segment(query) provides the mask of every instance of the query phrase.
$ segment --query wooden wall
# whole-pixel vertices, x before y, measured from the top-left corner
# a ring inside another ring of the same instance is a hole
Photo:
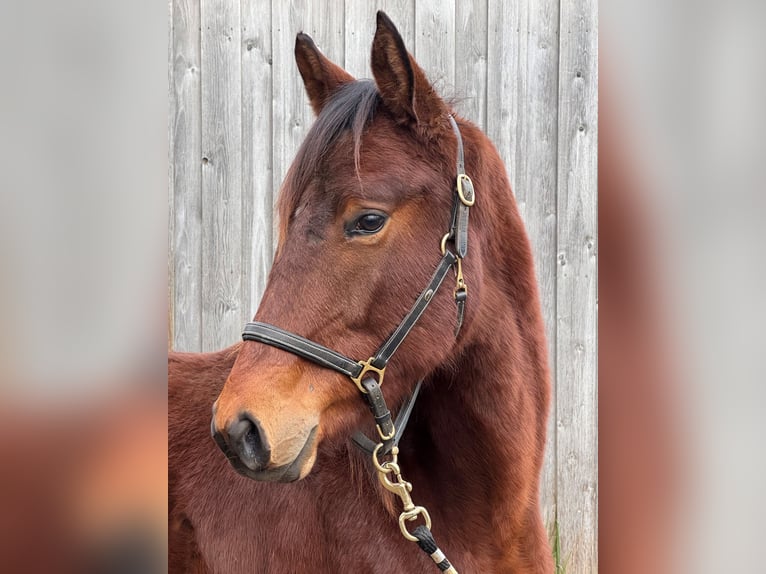
[[[253,316],[265,285],[275,242],[273,206],[278,186],[313,119],[292,54],[297,31],[309,33],[326,55],[358,77],[370,77],[369,56],[377,9],[383,9],[396,23],[408,47],[444,95],[456,98],[457,111],[482,127],[502,154],[534,248],[554,372],[555,395],[542,488],[546,522],[558,525],[562,560],[570,573],[597,571],[597,344],[596,329],[597,5],[595,0],[388,0],[368,1],[170,0],[170,256],[169,261],[170,343],[176,350],[203,351],[225,347],[238,340],[242,325]]]

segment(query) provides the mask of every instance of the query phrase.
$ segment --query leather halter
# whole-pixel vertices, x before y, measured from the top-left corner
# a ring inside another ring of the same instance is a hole
[[[353,381],[362,393],[372,411],[381,440],[381,454],[387,454],[398,444],[422,384],[422,379],[402,407],[394,424],[381,390],[386,367],[391,358],[425,311],[451,269],[455,268],[456,280],[454,295],[457,307],[457,325],[455,331],[456,337],[463,321],[467,289],[462,273],[462,260],[468,252],[468,224],[469,208],[475,203],[475,193],[471,179],[465,174],[464,153],[462,138],[456,120],[449,114],[449,120],[457,139],[457,177],[449,232],[443,238],[441,244],[442,257],[429,282],[398,326],[372,357],[365,361],[356,361],[320,344],[270,324],[259,322],[246,323],[242,337],[246,341],[255,341],[270,345],[345,375]],[[379,443],[358,432],[353,435],[354,443],[371,455]],[[455,248],[454,254],[447,246],[447,241],[452,241]]]

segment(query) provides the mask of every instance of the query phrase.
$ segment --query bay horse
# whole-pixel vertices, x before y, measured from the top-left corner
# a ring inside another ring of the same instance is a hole
[[[169,355],[169,567],[171,572],[288,573],[425,572],[438,560],[421,553],[396,528],[400,501],[386,489],[373,460],[349,438],[356,429],[387,440],[389,433],[375,428],[359,389],[341,372],[306,356],[311,350],[332,349],[340,357],[370,357],[419,303],[428,306],[397,346],[385,373],[364,379],[378,384],[393,408],[407,403],[413,413],[398,446],[398,468],[412,482],[412,498],[429,510],[439,548],[460,573],[552,573],[553,561],[539,507],[539,479],[543,458],[550,390],[547,350],[530,245],[501,159],[487,137],[473,124],[456,116],[409,53],[391,20],[380,11],[372,47],[373,81],[357,80],[322,54],[307,35],[298,33],[294,55],[316,118],[283,183],[278,203],[279,239],[268,284],[252,325],[293,336],[293,347],[254,337],[215,353]],[[465,166],[475,189],[470,202],[456,203],[456,184],[462,140]],[[428,290],[446,258],[451,279]],[[414,407],[409,398],[420,380],[423,388]],[[314,346],[301,356],[296,340]],[[468,228],[471,250],[460,245]],[[470,219],[461,206],[471,202]]]

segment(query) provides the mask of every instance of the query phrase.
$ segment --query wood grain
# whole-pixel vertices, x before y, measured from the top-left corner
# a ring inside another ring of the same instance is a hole
[[[557,409],[557,477],[558,519],[562,554],[570,564],[567,573],[597,572],[597,330],[596,304],[597,238],[597,73],[597,6],[594,0],[576,3],[562,2],[560,16],[558,204],[557,347],[558,394]]]
[[[171,333],[174,348],[201,352],[203,339],[201,309],[202,265],[201,250],[202,230],[200,121],[201,117],[200,70],[200,14],[198,0],[172,0],[171,11],[170,104],[170,178],[172,205],[169,225],[171,254],[169,266],[172,297],[169,306],[172,323]]]
[[[201,87],[202,169],[201,187],[203,204],[202,277],[202,306],[203,350],[217,350],[238,341],[242,325],[242,307],[244,303],[241,285],[242,261],[242,134],[240,5],[214,0],[201,0],[201,53],[202,83]]]
[[[271,0],[252,0],[241,4],[242,40],[241,46],[242,134],[242,281],[243,302],[241,324],[252,319],[262,296],[273,258],[272,213],[273,198],[272,109],[272,71]]]
[[[414,50],[410,50],[429,79],[443,97],[450,98],[454,95],[455,77],[455,60],[454,56],[455,36],[455,0],[418,0],[415,4],[415,37]]]
[[[487,122],[487,70],[488,36],[487,32],[488,16],[488,2],[479,0],[474,2],[456,2],[454,58],[455,62],[455,84],[456,106],[459,113],[485,130]]]

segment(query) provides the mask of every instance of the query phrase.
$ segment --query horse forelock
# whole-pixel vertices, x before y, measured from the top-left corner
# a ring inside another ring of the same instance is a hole
[[[358,80],[341,86],[329,99],[309,131],[287,173],[281,189],[278,202],[279,228],[279,244],[282,244],[290,218],[299,205],[305,191],[311,181],[319,172],[329,152],[344,133],[350,130],[354,145],[354,158],[358,176],[361,140],[364,130],[371,121],[380,102],[380,93],[372,80]]]

